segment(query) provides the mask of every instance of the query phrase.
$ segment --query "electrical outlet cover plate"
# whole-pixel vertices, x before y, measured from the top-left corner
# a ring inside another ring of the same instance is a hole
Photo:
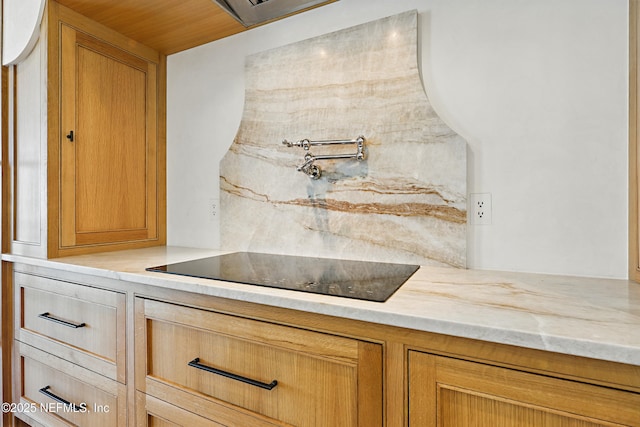
[[[491,225],[492,221],[492,214],[491,193],[474,193],[470,195],[470,210],[469,208],[470,216],[470,224],[475,225]]]

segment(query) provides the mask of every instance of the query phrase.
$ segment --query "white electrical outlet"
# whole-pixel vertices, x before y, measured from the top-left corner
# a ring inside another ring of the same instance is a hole
[[[491,193],[474,193],[470,195],[470,224],[475,225],[492,225],[492,212]]]

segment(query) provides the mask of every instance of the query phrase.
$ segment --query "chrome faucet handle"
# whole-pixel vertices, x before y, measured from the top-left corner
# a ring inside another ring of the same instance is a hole
[[[309,150],[311,143],[308,139],[304,139],[299,141],[293,142],[292,142],[285,139],[282,142],[282,144],[288,147],[301,147],[306,150]]]
[[[313,179],[316,180],[321,177],[321,169],[317,165],[313,164],[316,159],[317,158],[310,153],[305,154],[305,163],[297,167],[297,171],[303,172]]]
[[[313,163],[316,159],[311,153],[307,153],[304,158],[305,162],[301,165],[297,167],[297,171],[302,171],[306,173],[308,169]]]
[[[322,174],[321,168],[314,164],[312,164],[307,170],[305,173],[311,178],[314,180],[316,180],[320,178]]]

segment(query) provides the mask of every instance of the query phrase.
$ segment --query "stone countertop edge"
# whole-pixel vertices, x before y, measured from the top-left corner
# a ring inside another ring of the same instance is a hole
[[[89,275],[296,310],[491,342],[640,366],[640,284],[626,280],[434,267],[422,267],[393,295],[385,303],[373,302],[264,287],[145,271],[149,267],[219,255],[229,251],[165,246],[52,259],[43,259],[3,253],[4,261]]]

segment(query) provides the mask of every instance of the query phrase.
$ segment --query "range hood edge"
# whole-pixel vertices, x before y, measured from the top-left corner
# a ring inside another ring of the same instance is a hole
[[[325,0],[211,0],[244,26],[249,27],[286,16],[287,15],[309,9],[322,4],[332,2]]]

